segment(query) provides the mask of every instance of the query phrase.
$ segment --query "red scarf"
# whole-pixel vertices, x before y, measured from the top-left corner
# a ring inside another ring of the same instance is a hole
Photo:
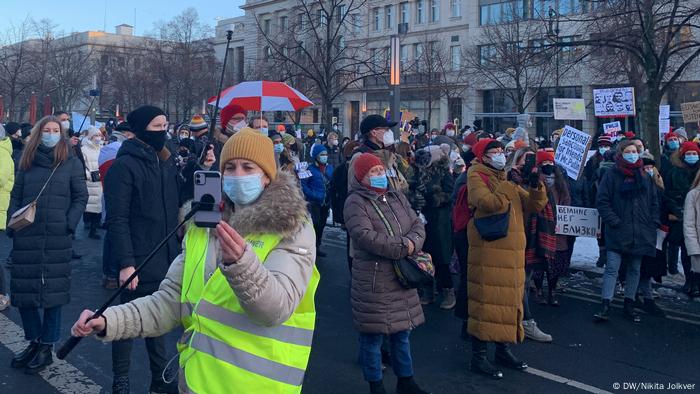
[[[616,167],[627,177],[631,177],[631,178],[635,177],[635,173],[640,171],[643,166],[643,162],[640,158],[636,163],[630,163],[625,160],[622,156],[618,154],[615,158]]]

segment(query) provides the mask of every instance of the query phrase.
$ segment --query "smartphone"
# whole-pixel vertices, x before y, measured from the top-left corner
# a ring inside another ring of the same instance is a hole
[[[529,175],[529,174],[532,170],[532,169],[536,167],[536,155],[534,154],[527,154],[525,157],[525,163],[523,169],[523,176]]]
[[[199,202],[202,209],[194,214],[195,225],[199,227],[215,228],[222,218],[222,214],[220,209],[222,198],[222,181],[221,174],[216,171],[196,171],[194,174],[194,202]]]

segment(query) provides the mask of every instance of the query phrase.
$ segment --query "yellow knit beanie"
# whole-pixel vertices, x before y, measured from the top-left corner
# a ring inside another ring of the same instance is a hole
[[[220,167],[223,169],[226,162],[233,159],[244,159],[249,160],[257,164],[271,180],[275,180],[277,173],[277,169],[274,154],[272,141],[257,130],[246,127],[241,130],[227,140],[222,149],[220,156]]]

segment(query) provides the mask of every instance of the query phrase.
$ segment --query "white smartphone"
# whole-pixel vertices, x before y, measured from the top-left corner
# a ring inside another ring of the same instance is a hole
[[[222,213],[220,208],[222,199],[222,181],[221,174],[216,171],[196,171],[194,174],[194,203],[199,202],[201,208],[194,216],[195,225],[202,227],[214,228],[222,218]]]

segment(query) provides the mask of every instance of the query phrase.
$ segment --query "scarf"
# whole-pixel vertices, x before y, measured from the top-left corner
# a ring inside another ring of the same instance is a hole
[[[625,176],[620,188],[620,192],[625,196],[630,196],[635,194],[644,188],[643,176],[647,175],[641,170],[643,166],[643,162],[641,159],[634,163],[630,163],[623,159],[622,155],[615,155],[615,165],[618,171],[619,171]]]
[[[556,221],[554,206],[554,199],[549,192],[551,198],[544,208],[538,213],[529,215],[525,222],[526,238],[526,244],[525,259],[526,265],[538,263],[543,263],[548,265],[554,262],[556,257],[557,243],[557,237],[555,233]]]

